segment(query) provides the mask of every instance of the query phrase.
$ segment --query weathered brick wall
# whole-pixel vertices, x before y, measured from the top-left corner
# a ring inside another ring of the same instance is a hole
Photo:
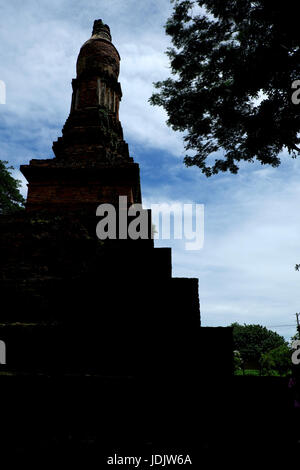
[[[94,77],[80,82],[79,87],[77,93],[78,93],[78,97],[76,101],[75,102],[77,106],[76,106],[78,109],[90,106],[97,106],[98,104],[97,85],[97,77]]]
[[[68,206],[73,210],[77,207],[85,207],[87,204],[95,206],[95,210],[98,205],[102,203],[115,203],[120,195],[127,196],[129,204],[133,204],[133,194],[132,187],[126,184],[120,185],[102,185],[98,182],[92,181],[92,182],[68,181],[54,180],[47,182],[34,182],[29,185],[26,208],[29,210],[36,210],[44,207],[53,206],[53,210],[57,209],[62,203],[64,207]]]
[[[115,47],[109,41],[103,40],[99,40],[89,39],[82,47],[79,54],[77,62],[77,78],[87,73],[91,74],[92,72],[96,75],[101,75],[104,71],[117,78],[119,74],[119,69],[120,57]]]

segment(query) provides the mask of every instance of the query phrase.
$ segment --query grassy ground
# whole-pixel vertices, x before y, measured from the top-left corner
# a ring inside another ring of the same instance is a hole
[[[271,373],[261,373],[260,370],[256,369],[245,369],[244,372],[241,370],[237,370],[235,371],[235,375],[245,375],[258,376],[262,375],[263,376],[276,376],[280,377],[281,375],[276,371],[275,370],[270,372]],[[286,376],[286,373],[285,375],[282,376]]]

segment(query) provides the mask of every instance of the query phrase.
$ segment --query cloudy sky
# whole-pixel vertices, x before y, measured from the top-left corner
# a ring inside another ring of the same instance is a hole
[[[300,273],[295,272],[294,265],[300,261],[300,160],[293,160],[283,153],[281,168],[273,169],[254,164],[243,165],[238,175],[218,175],[208,179],[195,168],[185,168],[182,162],[183,150],[181,136],[167,127],[163,110],[151,107],[148,102],[153,90],[152,82],[169,77],[168,60],[164,52],[170,43],[162,28],[171,12],[170,0],[51,0],[1,1],[0,28],[0,79],[6,83],[6,105],[0,105],[0,159],[8,161],[16,167],[14,174],[23,181],[23,191],[26,192],[26,184],[18,170],[19,165],[28,163],[31,158],[48,158],[52,156],[52,143],[59,135],[69,112],[71,96],[71,81],[75,76],[76,59],[81,45],[90,37],[94,19],[101,19],[110,25],[114,43],[122,56],[120,80],[124,91],[120,114],[125,136],[133,157],[140,164],[144,204],[148,207],[154,203],[184,203],[205,204],[205,234],[204,247],[197,251],[186,251],[184,241],[157,241],[156,246],[171,246],[173,250],[173,276],[199,277],[202,325],[228,325],[233,322],[264,324],[288,338],[295,333],[295,312],[300,311]]]

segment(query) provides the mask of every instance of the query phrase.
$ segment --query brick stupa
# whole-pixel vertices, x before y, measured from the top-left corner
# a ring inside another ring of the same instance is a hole
[[[171,249],[155,247],[152,239],[99,240],[96,235],[96,208],[101,202],[117,204],[119,196],[127,196],[129,204],[141,202],[139,168],[130,156],[123,134],[118,112],[122,94],[118,80],[120,56],[112,43],[109,27],[97,19],[91,37],[81,48],[77,62],[77,78],[72,81],[73,91],[71,109],[60,138],[53,145],[55,159],[33,160],[20,168],[29,183],[26,212],[0,218],[2,271],[0,285],[2,302],[10,306],[1,312],[0,337],[7,344],[7,364],[2,366],[1,381],[2,399],[7,405],[2,415],[2,440],[8,448],[26,457],[46,452],[94,453],[99,460],[114,449],[129,446],[174,448],[178,443],[187,450],[192,446],[205,446],[208,434],[204,422],[208,425],[214,413],[214,379],[220,383],[231,376],[232,368],[231,328],[201,328],[198,292],[198,279],[172,278]],[[201,411],[202,430],[195,431]]]
[[[47,208],[52,211],[89,210],[94,214],[96,205],[106,202],[117,202],[119,195],[127,196],[129,203],[141,203],[141,195],[138,166],[129,155],[128,145],[123,138],[123,132],[119,117],[119,106],[122,96],[121,86],[118,80],[120,64],[119,53],[111,41],[110,28],[100,20],[95,21],[91,38],[82,45],[77,61],[77,78],[72,81],[73,90],[70,114],[63,128],[63,136],[53,143],[54,159],[42,160],[31,160],[30,165],[21,165],[21,171],[29,182],[26,208],[29,212]]]

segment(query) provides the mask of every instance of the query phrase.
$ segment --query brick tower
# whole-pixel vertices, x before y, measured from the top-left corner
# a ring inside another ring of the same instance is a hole
[[[117,203],[119,196],[126,196],[129,204],[141,202],[139,167],[129,155],[118,114],[122,93],[118,78],[120,57],[112,43],[109,27],[97,19],[91,37],[81,48],[77,62],[77,78],[72,81],[73,91],[70,113],[59,139],[53,145],[55,159],[33,160],[20,168],[29,182],[26,212],[0,218],[1,241],[0,252],[3,268],[0,280],[0,299],[10,307],[1,313],[0,337],[7,345],[7,362],[0,371],[2,399],[7,405],[1,416],[3,431],[0,436],[7,448],[30,457],[38,453],[68,451],[73,455],[80,452],[87,456],[93,453],[99,461],[117,448],[122,449],[152,447],[152,452],[179,444],[186,452],[192,446],[198,447],[207,434],[203,418],[208,426],[214,411],[214,386],[217,368],[217,382],[230,378],[232,365],[231,328],[201,328],[197,279],[172,278],[171,249],[155,247],[152,239],[99,240],[96,236],[96,208],[101,203]],[[200,415],[203,429],[194,434]],[[17,397],[21,388],[22,400]]]
[[[117,202],[119,195],[127,196],[128,203],[141,203],[141,193],[138,166],[129,155],[128,145],[123,138],[123,132],[119,117],[119,106],[122,96],[121,86],[118,81],[120,61],[119,53],[111,41],[110,28],[100,20],[95,20],[91,38],[82,45],[77,61],[77,78],[72,81],[73,90],[70,113],[62,132],[63,136],[53,143],[54,159],[41,160],[39,159],[31,160],[30,164],[21,166],[21,171],[29,182],[26,209],[32,211],[43,209],[59,211],[89,211],[94,214],[98,204],[106,202]]]

